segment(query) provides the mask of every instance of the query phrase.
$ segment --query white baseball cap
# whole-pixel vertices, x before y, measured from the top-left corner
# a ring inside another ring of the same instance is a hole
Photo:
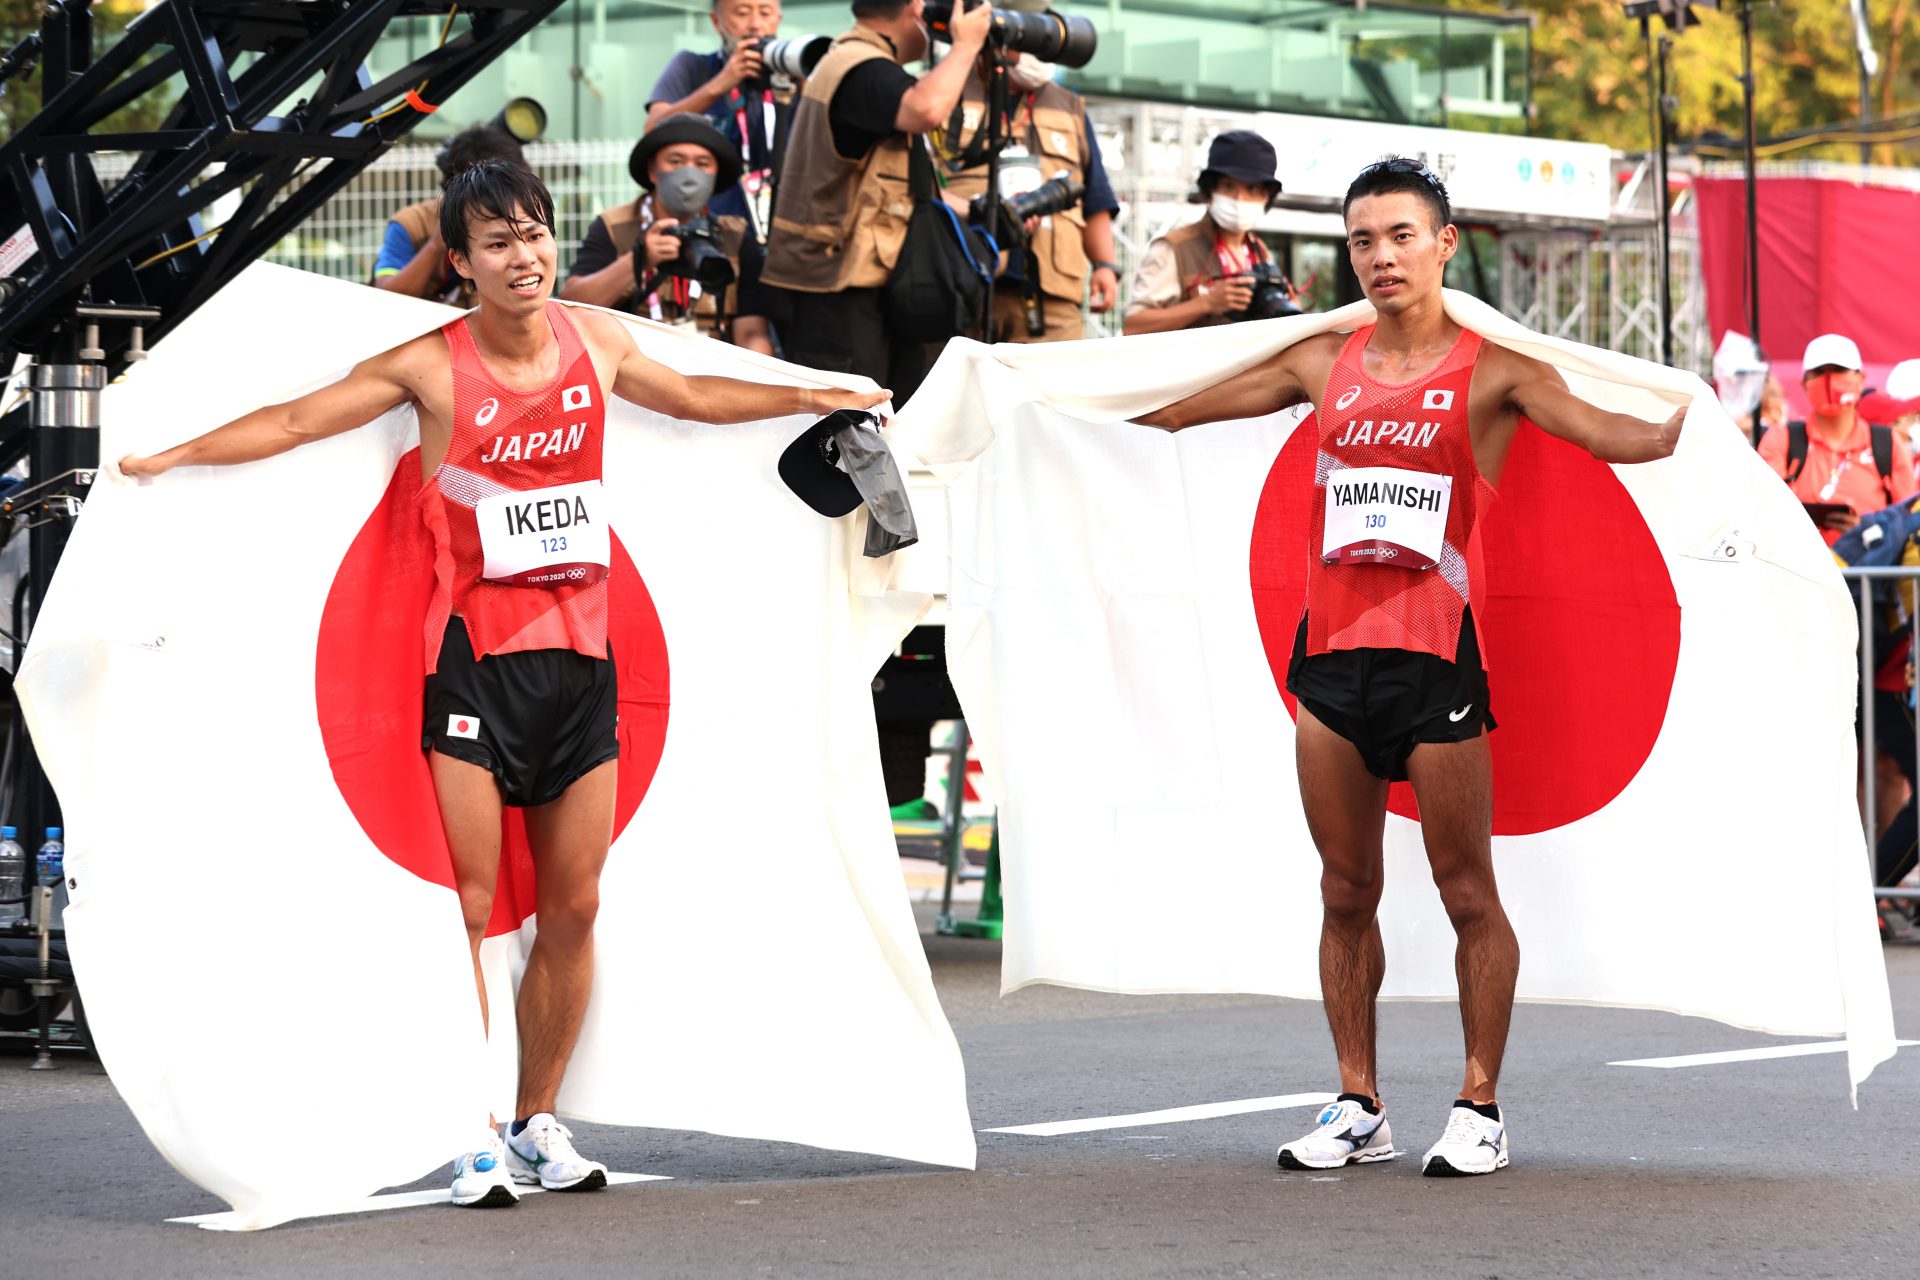
[[[1907,359],[1896,364],[1890,372],[1884,389],[1887,395],[1897,400],[1908,400],[1920,398],[1920,359]]]
[[[1858,372],[1864,368],[1858,347],[1852,339],[1838,333],[1827,333],[1814,338],[1806,347],[1802,362],[1803,372],[1824,366],[1834,366]]]

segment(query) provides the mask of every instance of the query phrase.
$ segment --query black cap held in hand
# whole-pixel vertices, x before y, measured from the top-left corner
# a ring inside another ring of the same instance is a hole
[[[789,488],[819,514],[831,518],[843,516],[862,506],[863,498],[852,477],[838,467],[838,447],[833,437],[843,426],[876,422],[874,415],[862,410],[841,409],[809,427],[786,448],[778,462],[778,473]]]

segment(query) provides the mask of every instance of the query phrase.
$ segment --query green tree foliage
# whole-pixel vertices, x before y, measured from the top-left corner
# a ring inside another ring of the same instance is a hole
[[[1574,0],[1518,5],[1491,0],[1452,0],[1454,9],[1509,12],[1524,8],[1535,12],[1533,73],[1534,133],[1604,143],[1627,149],[1645,148],[1649,139],[1648,59],[1638,24],[1625,18],[1619,0]],[[1848,0],[1782,0],[1753,6],[1757,131],[1762,138],[1825,125],[1850,123],[1859,117],[1859,84],[1853,24]],[[1737,0],[1722,0],[1724,12],[1696,8],[1699,23],[1674,39],[1668,94],[1674,99],[1675,139],[1680,143],[1717,132],[1738,137],[1742,131],[1741,55]],[[1920,110],[1920,1],[1868,0],[1869,21],[1881,65],[1872,85],[1872,114],[1883,117]],[[1874,159],[1887,164],[1920,165],[1920,140],[1879,145]],[[1858,147],[1850,144],[1827,144],[1791,152],[1795,158],[1857,159]],[[1656,41],[1665,27],[1656,19],[1652,25]]]

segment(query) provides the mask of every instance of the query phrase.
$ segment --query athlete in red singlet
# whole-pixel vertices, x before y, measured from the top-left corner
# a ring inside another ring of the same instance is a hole
[[[1352,183],[1343,202],[1350,262],[1378,319],[1357,332],[1307,338],[1255,367],[1140,420],[1169,430],[1266,414],[1311,402],[1320,430],[1308,598],[1286,684],[1299,700],[1296,750],[1304,812],[1323,865],[1322,985],[1343,1091],[1319,1116],[1314,1132],[1279,1149],[1282,1167],[1324,1169],[1396,1156],[1376,1081],[1376,1001],[1385,969],[1376,912],[1382,888],[1382,840],[1389,780],[1412,781],[1433,876],[1458,938],[1456,961],[1466,1053],[1464,1081],[1442,1136],[1425,1156],[1424,1173],[1436,1176],[1483,1174],[1507,1166],[1510,1148],[1496,1093],[1519,965],[1518,945],[1500,901],[1493,873],[1489,687],[1477,622],[1484,600],[1480,519],[1493,499],[1515,433],[1524,419],[1612,464],[1668,457],[1677,444],[1684,409],[1661,424],[1602,411],[1572,395],[1555,368],[1466,332],[1445,314],[1441,293],[1444,269],[1459,244],[1444,186],[1417,161],[1395,159],[1368,166]]]
[[[565,1191],[604,1187],[606,1167],[580,1157],[552,1113],[591,990],[598,882],[612,836],[617,759],[614,680],[607,639],[608,534],[599,496],[605,400],[612,394],[673,418],[720,424],[872,406],[889,396],[682,375],[642,356],[622,322],[600,312],[564,309],[549,301],[556,275],[552,196],[536,176],[519,167],[488,161],[463,172],[444,191],[441,226],[453,268],[474,285],[479,307],[470,315],[359,364],[343,379],[293,402],[264,408],[161,454],[119,462],[128,476],[155,476],[173,467],[248,462],[351,429],[409,403],[418,417],[423,480],[418,506],[435,543],[438,590],[428,623],[426,713],[423,736],[462,903],[484,1021],[487,1001],[478,953],[493,907],[504,806],[522,806],[538,880],[537,931],[515,1002],[520,1049],[517,1118],[505,1136],[492,1128],[454,1164],[453,1203],[481,1207],[515,1204],[517,1182]]]

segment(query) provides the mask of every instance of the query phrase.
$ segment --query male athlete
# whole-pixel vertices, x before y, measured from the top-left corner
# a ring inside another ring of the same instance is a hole
[[[1297,760],[1304,811],[1324,868],[1320,974],[1343,1090],[1309,1134],[1278,1151],[1282,1168],[1327,1169],[1396,1156],[1377,1085],[1375,1004],[1385,968],[1377,913],[1383,874],[1382,838],[1389,781],[1412,780],[1432,873],[1457,937],[1456,968],[1467,1058],[1459,1099],[1422,1169],[1429,1176],[1486,1174],[1508,1165],[1508,1141],[1496,1091],[1519,967],[1518,945],[1499,899],[1492,866],[1488,688],[1480,630],[1485,594],[1480,524],[1523,418],[1611,463],[1647,462],[1673,453],[1684,412],[1661,424],[1603,411],[1573,396],[1554,367],[1484,341],[1446,316],[1441,293],[1444,267],[1459,246],[1445,187],[1416,160],[1394,159],[1367,166],[1351,184],[1343,204],[1350,262],[1378,318],[1350,335],[1326,334],[1302,341],[1249,370],[1140,420],[1167,429],[1262,415],[1311,402],[1321,432],[1311,528],[1318,545],[1286,684],[1298,699]]]
[[[271,456],[373,420],[394,407],[411,403],[418,417],[424,483],[417,501],[436,548],[437,590],[428,616],[424,745],[441,811],[486,1019],[478,952],[493,908],[504,805],[523,807],[536,872],[538,932],[516,998],[520,1052],[517,1116],[505,1137],[493,1130],[455,1163],[452,1199],[459,1206],[505,1207],[517,1202],[516,1183],[583,1192],[605,1186],[605,1166],[580,1157],[552,1113],[590,995],[599,878],[612,838],[617,760],[615,676],[607,639],[609,539],[600,494],[605,401],[609,393],[677,419],[724,423],[873,406],[890,394],[767,386],[727,378],[684,376],[641,355],[621,321],[549,302],[557,275],[552,197],[537,176],[515,166],[486,161],[452,180],[439,215],[452,266],[475,286],[477,311],[357,365],[344,379],[291,402],[261,409],[164,453],[120,461],[127,476],[153,477],[173,467],[241,463]]]

